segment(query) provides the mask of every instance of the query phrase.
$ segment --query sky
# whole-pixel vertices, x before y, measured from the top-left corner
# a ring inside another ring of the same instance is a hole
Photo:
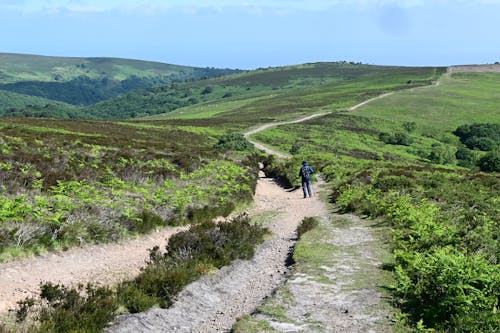
[[[115,57],[146,60],[189,66],[249,69],[325,61],[349,61],[381,65],[422,66],[441,66],[500,62],[500,0],[261,0],[249,1],[227,0],[0,0],[0,52],[80,57]]]

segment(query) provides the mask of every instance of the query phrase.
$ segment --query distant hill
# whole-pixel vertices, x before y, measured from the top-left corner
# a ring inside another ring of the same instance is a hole
[[[0,91],[8,91],[33,96],[41,97],[77,106],[93,104],[132,90],[151,87],[172,82],[209,78],[237,72],[237,70],[208,68],[200,68],[137,60],[114,58],[96,58],[54,57],[31,55],[0,53]]]
[[[352,85],[365,81],[365,86],[358,88],[363,91],[357,98],[362,101],[368,94],[378,95],[380,88],[370,92],[370,84],[376,86],[377,82],[386,81],[392,83],[387,85],[387,89],[404,89],[429,84],[441,73],[445,72],[446,68],[382,66],[342,62],[331,62],[329,63],[316,63],[261,69],[204,80],[164,85],[142,90],[138,90],[110,99],[89,107],[86,114],[99,118],[123,119],[150,116],[163,113],[178,116],[183,113],[182,117],[197,117],[198,110],[193,110],[197,105],[201,113],[199,116],[203,117],[203,112],[222,113],[224,108],[231,109],[238,113],[238,107],[243,104],[254,103],[252,109],[261,114],[275,114],[302,111],[306,108],[315,108],[327,106],[337,100],[335,93],[342,89],[351,89]],[[215,107],[221,101],[232,102],[231,107]],[[246,113],[254,112],[247,108]],[[298,104],[297,99],[302,100]]]

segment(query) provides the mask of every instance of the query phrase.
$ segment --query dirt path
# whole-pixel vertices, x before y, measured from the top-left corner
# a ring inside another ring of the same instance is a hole
[[[332,112],[319,112],[321,113],[316,113],[308,116],[293,120],[288,121],[276,122],[265,124],[257,127],[244,133],[245,138],[250,142],[258,149],[265,151],[266,153],[275,155],[281,158],[285,158],[289,157],[289,155],[279,151],[277,151],[261,143],[250,138],[251,135],[264,130],[281,125],[298,123],[323,116],[328,114]]]
[[[252,260],[235,262],[232,266],[225,267],[212,275],[206,276],[188,286],[182,291],[174,305],[168,309],[152,309],[146,312],[120,318],[117,324],[107,331],[112,332],[228,332],[239,317],[250,313],[286,279],[287,268],[286,261],[291,247],[294,243],[296,227],[305,216],[324,216],[328,214],[323,202],[316,197],[303,199],[301,191],[285,191],[272,180],[261,175],[256,191],[255,206],[249,213],[251,217],[266,215],[275,215],[266,223],[273,234],[263,245],[258,248]]]
[[[100,284],[112,284],[129,277],[135,276],[148,258],[148,250],[157,245],[166,246],[166,239],[186,227],[167,228],[167,229],[136,239],[123,241],[119,243],[101,245],[85,246],[62,252],[56,252],[0,264],[0,313],[4,313],[15,306],[17,301],[37,295],[39,291],[40,283],[49,281],[66,285],[75,285],[81,282],[92,282]]]
[[[391,95],[395,93],[393,92],[388,92],[367,100],[357,104],[346,109],[349,111],[352,111],[357,109],[358,108],[363,106],[374,101]]]
[[[114,244],[87,246],[0,264],[0,314],[16,306],[16,302],[30,296],[36,296],[41,282],[51,282],[69,285],[90,282],[101,284],[112,284],[137,274],[148,257],[148,250],[156,245],[164,246],[168,237],[182,229],[180,228],[168,228],[159,232],[133,240],[127,240]],[[256,207],[252,214],[259,214],[264,211],[280,213],[271,224],[274,235],[258,252],[253,262],[265,267],[256,268],[255,279],[248,279],[248,292],[242,291],[242,295],[255,290],[254,284],[263,285],[262,293],[248,301],[233,295],[235,302],[224,310],[215,310],[219,314],[204,322],[207,327],[215,328],[209,321],[222,322],[219,317],[227,317],[231,312],[231,321],[241,314],[248,313],[279,284],[283,282],[285,269],[284,264],[295,228],[304,216],[328,216],[322,203],[316,198],[303,201],[301,193],[286,192],[268,179],[261,179],[255,197]],[[301,122],[328,114],[327,111],[294,120],[266,124],[245,133],[246,137],[270,127]],[[259,148],[282,157],[288,156],[256,142],[251,141]],[[382,98],[390,94],[385,94],[354,106],[353,110],[358,107],[378,98]],[[223,270],[223,275],[233,269],[237,275],[239,269],[232,267]],[[218,289],[238,289],[224,287],[224,283],[229,283],[232,279],[219,285]],[[212,275],[203,280],[218,279]],[[221,300],[227,300],[230,295],[224,295]],[[243,272],[249,271],[250,267],[243,267]],[[268,287],[263,286],[266,275]],[[246,265],[247,263],[240,262],[236,265]],[[247,284],[241,281],[237,284]],[[188,288],[188,294],[193,292]],[[244,273],[245,277],[250,278]]]

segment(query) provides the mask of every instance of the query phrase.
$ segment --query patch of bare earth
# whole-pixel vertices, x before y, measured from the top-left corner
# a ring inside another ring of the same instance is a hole
[[[168,228],[158,232],[135,239],[123,241],[119,243],[99,245],[89,245],[71,249],[66,251],[48,253],[43,255],[22,259],[0,264],[0,313],[5,313],[16,306],[17,301],[38,295],[41,282],[50,282],[71,285],[90,282],[102,285],[111,285],[125,279],[137,275],[149,257],[148,249],[152,248],[156,245],[165,246],[167,238],[185,228],[176,228]]]

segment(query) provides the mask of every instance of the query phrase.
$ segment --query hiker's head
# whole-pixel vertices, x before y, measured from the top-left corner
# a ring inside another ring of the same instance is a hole
[[[306,165],[309,163],[305,160],[303,160],[302,163],[302,165]]]

